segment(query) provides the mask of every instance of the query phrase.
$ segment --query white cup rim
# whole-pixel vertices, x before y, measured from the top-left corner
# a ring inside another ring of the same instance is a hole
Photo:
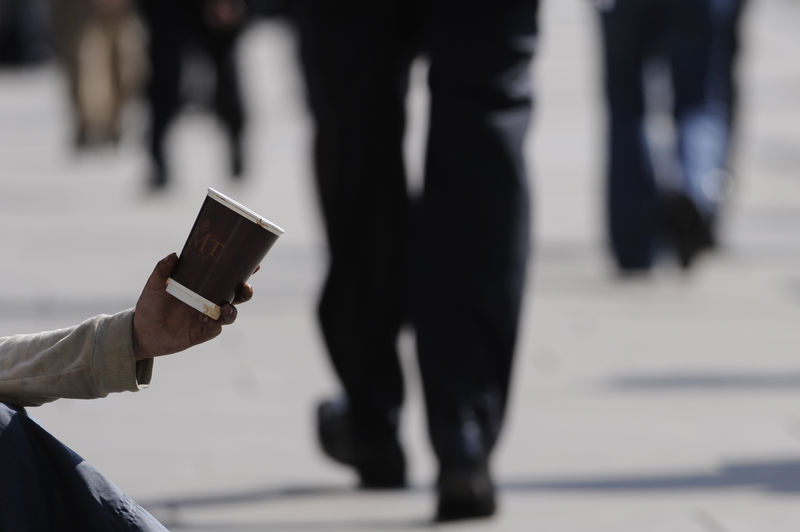
[[[284,232],[282,228],[243,205],[213,188],[208,187],[207,192],[208,196],[255,223],[260,226],[266,229],[277,236],[281,236]]]

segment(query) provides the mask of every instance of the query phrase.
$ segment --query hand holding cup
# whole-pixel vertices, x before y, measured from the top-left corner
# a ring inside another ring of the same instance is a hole
[[[178,262],[178,256],[173,252],[158,263],[146,283],[136,305],[134,316],[134,349],[137,360],[175,353],[212,339],[220,334],[223,326],[233,323],[237,316],[236,304],[245,302],[253,297],[253,289],[248,283],[243,284],[232,303],[222,305],[219,320],[214,320],[183,303],[166,292],[167,281]]]

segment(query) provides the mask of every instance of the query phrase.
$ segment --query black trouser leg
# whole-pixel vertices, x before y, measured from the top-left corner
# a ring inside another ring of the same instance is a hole
[[[182,67],[181,57],[186,36],[185,14],[171,2],[163,2],[155,0],[141,2],[141,9],[149,34],[148,55],[151,69],[148,90],[148,101],[151,119],[148,143],[151,160],[154,166],[156,180],[166,181],[168,172],[165,150],[165,142],[168,129],[178,112],[180,105],[180,87]]]
[[[498,435],[505,411],[529,250],[529,191],[522,151],[531,108],[530,61],[534,50],[536,33],[536,2],[501,1],[493,3],[449,1],[432,1],[425,37],[431,63],[429,75],[431,106],[425,180],[418,227],[414,284],[414,315],[431,438],[440,462],[475,459],[471,454],[488,454]],[[473,442],[465,442],[464,436],[478,429],[478,449],[467,449]]]
[[[223,125],[227,134],[231,156],[231,170],[234,175],[240,174],[242,170],[242,138],[246,120],[239,75],[238,66],[235,54],[235,45],[237,41],[240,29],[232,29],[225,32],[217,32],[206,30],[202,45],[206,48],[213,62],[216,76],[216,80],[214,96],[214,106],[216,114]]]
[[[374,2],[361,9],[360,2],[328,2],[324,0],[307,0],[294,5],[300,34],[301,58],[316,128],[314,155],[318,189],[330,253],[330,265],[319,307],[319,319],[331,360],[349,399],[357,425],[369,431],[393,430],[385,420],[394,419],[403,399],[403,380],[396,347],[397,334],[405,316],[404,293],[407,256],[408,203],[403,162],[404,106],[410,53],[405,44],[408,27],[400,12],[401,1]]]

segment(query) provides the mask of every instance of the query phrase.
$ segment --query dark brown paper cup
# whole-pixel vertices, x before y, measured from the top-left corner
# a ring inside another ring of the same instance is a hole
[[[219,319],[222,304],[232,302],[237,291],[253,273],[284,230],[244,206],[209,187],[206,197],[187,240],[180,255],[178,263],[167,283],[167,292],[187,304],[214,319]]]

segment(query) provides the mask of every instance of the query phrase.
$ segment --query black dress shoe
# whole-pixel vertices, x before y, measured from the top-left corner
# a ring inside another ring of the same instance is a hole
[[[395,427],[389,427],[384,430],[370,430],[355,426],[347,402],[344,400],[322,401],[317,410],[317,425],[319,442],[324,453],[333,460],[341,464],[354,468],[359,477],[361,489],[394,489],[406,487],[406,463],[404,453],[397,437]]]
[[[454,468],[442,468],[437,484],[438,494],[437,512],[435,518],[436,522],[443,522],[459,520],[491,517],[496,511],[496,504],[495,487],[485,460],[470,466],[462,466]]]
[[[713,247],[714,240],[711,220],[702,214],[695,202],[683,192],[677,191],[667,193],[664,198],[663,207],[663,221],[665,235],[674,248],[681,266],[685,269],[689,269],[700,253]]]

